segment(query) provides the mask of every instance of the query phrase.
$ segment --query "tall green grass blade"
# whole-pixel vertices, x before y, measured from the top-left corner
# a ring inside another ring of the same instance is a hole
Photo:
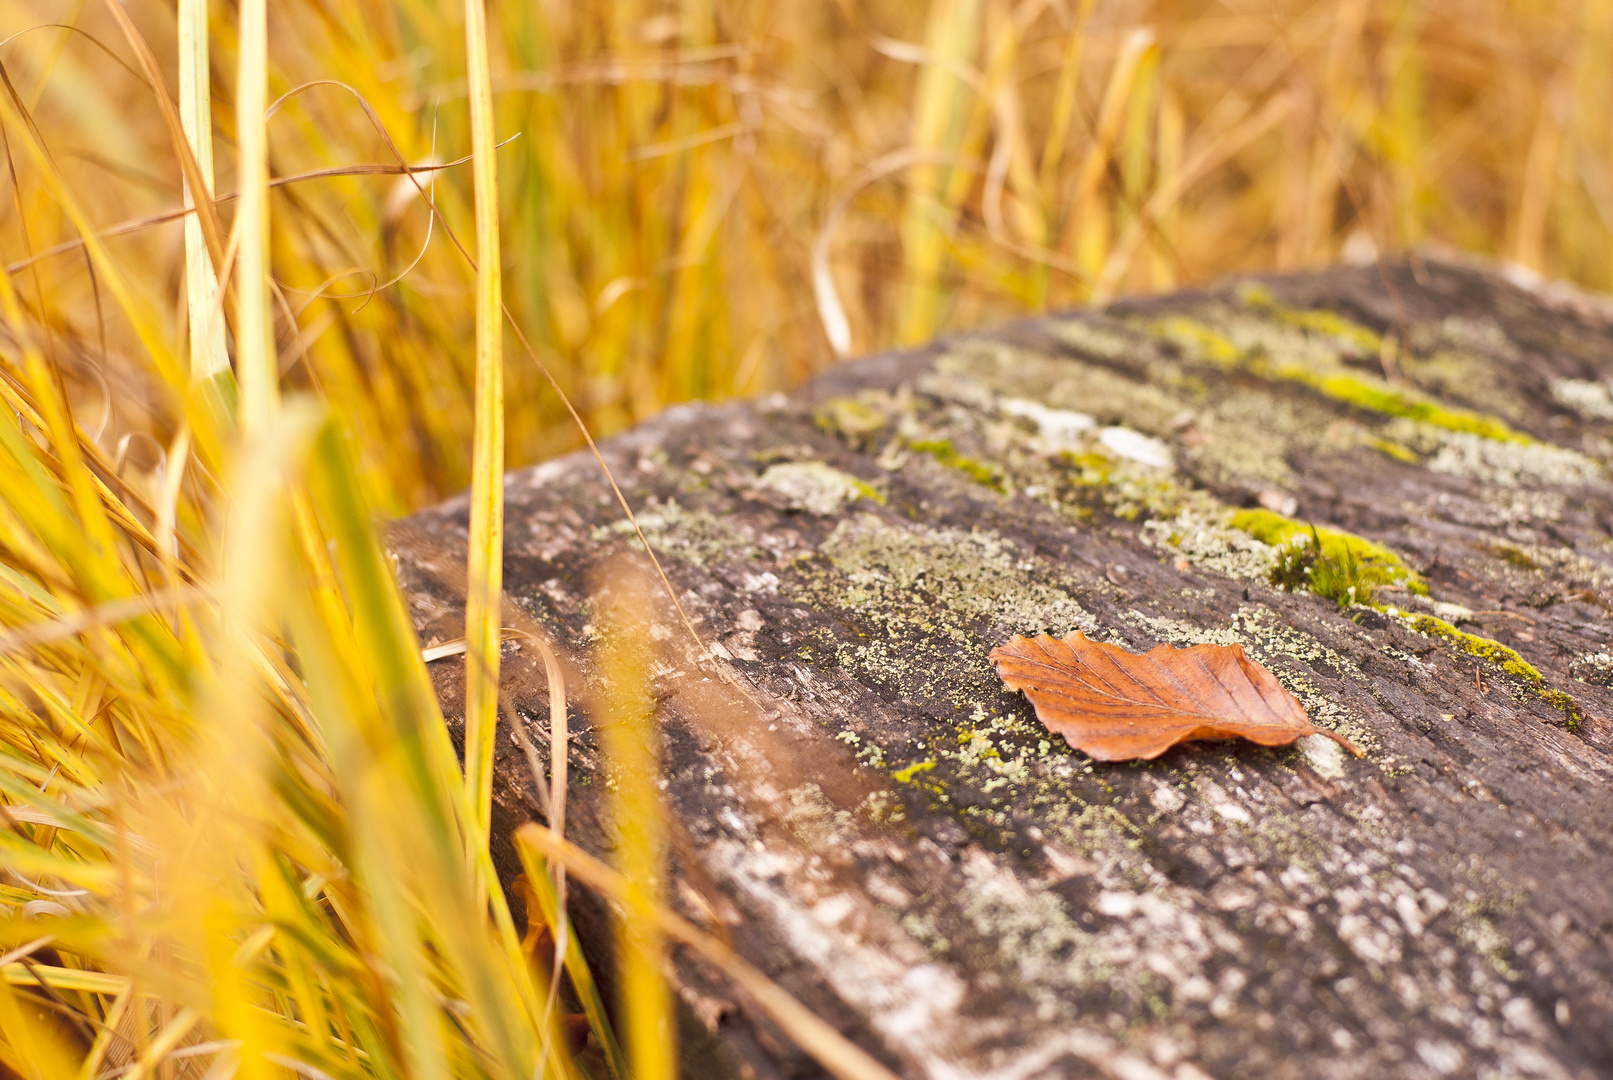
[[[466,601],[465,787],[473,816],[467,841],[476,850],[485,850],[491,810],[492,762],[497,720],[500,662],[503,537],[504,403],[502,357],[502,310],[498,191],[491,78],[484,0],[465,0],[465,32],[474,160],[473,165],[477,250],[475,409]]]

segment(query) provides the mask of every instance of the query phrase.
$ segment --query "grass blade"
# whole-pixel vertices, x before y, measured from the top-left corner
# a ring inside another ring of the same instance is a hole
[[[749,994],[774,1022],[839,1080],[897,1080],[896,1075],[798,1002],[720,940],[700,930],[659,904],[645,910],[663,934],[695,950]],[[635,904],[636,885],[571,843],[552,837],[547,831],[530,824],[519,831],[518,842],[551,860],[562,862],[577,879],[624,905]]]
[[[677,1070],[676,1025],[669,989],[662,975],[664,943],[652,911],[659,905],[666,871],[665,832],[656,785],[660,772],[660,733],[649,679],[654,657],[647,613],[655,610],[652,582],[633,566],[620,566],[596,583],[606,636],[601,658],[603,713],[596,721],[614,782],[610,821],[618,837],[617,862],[627,888],[626,905],[616,929],[625,1036],[634,1080],[673,1080]]]
[[[237,359],[243,428],[248,432],[262,428],[278,409],[279,376],[269,299],[270,209],[268,199],[268,155],[265,116],[267,104],[267,0],[240,0],[236,114],[239,182],[237,274]]]
[[[185,194],[190,205],[213,197],[213,157],[207,0],[178,0],[179,110],[185,136],[189,142],[205,191],[192,193],[188,176],[185,180]],[[190,330],[191,378],[210,378],[228,368],[223,328],[213,316],[218,284],[200,216],[192,213],[185,218],[186,296]]]
[[[493,108],[484,0],[466,0],[464,11],[474,159],[473,164],[477,248],[475,409],[466,607],[465,788],[473,816],[468,843],[485,850],[491,811],[492,762],[497,719],[500,662],[503,528],[504,412],[502,362],[502,313],[498,193]]]

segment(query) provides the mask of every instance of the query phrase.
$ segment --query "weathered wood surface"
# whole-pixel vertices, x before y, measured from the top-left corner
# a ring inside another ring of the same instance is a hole
[[[1613,1076],[1613,675],[1608,635],[1613,582],[1613,315],[1590,300],[1549,300],[1469,268],[1430,262],[1309,274],[1032,321],[835,368],[790,399],[676,408],[605,445],[605,453],[715,658],[699,673],[686,638],[667,612],[650,613],[667,658],[657,675],[666,748],[666,804],[679,821],[676,902],[906,1077],[1299,1078]],[[1043,732],[1023,698],[1003,691],[985,656],[1013,634],[1079,630],[1139,651],[1161,642],[1239,641],[1328,725],[1368,750],[1356,761],[1319,736],[1285,750],[1199,742],[1147,763],[1096,764]],[[593,681],[593,595],[618,579],[596,576],[635,546],[594,460],[578,454],[509,476],[506,584],[512,607],[554,636],[579,688]],[[1275,552],[1230,525],[1233,510],[1262,505],[1382,543],[1428,583],[1428,597],[1390,587],[1356,608],[1266,582]],[[688,1076],[812,1077],[818,1071],[708,971],[681,959]],[[462,499],[402,523],[393,539],[423,641],[458,637],[466,509]],[[581,699],[573,705],[572,834],[607,855],[611,834],[597,814],[606,774]],[[506,685],[541,746],[547,718],[541,664],[508,646]],[[497,816],[502,837],[535,806],[522,754],[501,738]],[[609,952],[601,905],[579,897],[576,914],[600,963]],[[434,664],[446,708],[460,709],[460,662]]]

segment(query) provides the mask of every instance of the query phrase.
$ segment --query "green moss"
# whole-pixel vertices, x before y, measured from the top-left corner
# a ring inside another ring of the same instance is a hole
[[[1540,569],[1539,564],[1520,549],[1512,545],[1496,541],[1487,547],[1488,553],[1520,569],[1529,570]]]
[[[1420,595],[1427,593],[1426,584],[1392,551],[1372,541],[1338,529],[1307,524],[1264,509],[1238,511],[1232,518],[1232,526],[1271,546],[1281,549],[1282,554],[1272,573],[1272,583],[1290,589],[1303,586],[1342,605],[1371,602],[1375,587],[1396,584]]]
[[[1243,366],[1247,358],[1245,351],[1232,341],[1205,323],[1184,316],[1174,315],[1158,321],[1150,328],[1157,334],[1198,356],[1216,363],[1225,368],[1232,369]]]
[[[1367,444],[1380,452],[1397,460],[1411,464],[1419,464],[1421,459],[1416,452],[1394,441],[1379,437],[1372,437],[1367,440]]]
[[[1249,284],[1239,290],[1240,297],[1246,305],[1269,315],[1281,322],[1310,332],[1333,338],[1352,347],[1355,351],[1368,355],[1377,355],[1382,347],[1382,339],[1379,334],[1334,312],[1320,309],[1293,309],[1280,304],[1272,293],[1262,286]]]
[[[1113,460],[1106,455],[1093,452],[1075,453],[1067,451],[1060,455],[1063,461],[1075,467],[1066,477],[1073,484],[1084,487],[1101,487],[1110,484]]]
[[[1434,616],[1422,614],[1407,614],[1406,618],[1411,627],[1419,632],[1451,642],[1468,655],[1498,665],[1503,671],[1524,682],[1537,687],[1545,682],[1539,671],[1522,658],[1516,651],[1499,642],[1462,631],[1451,624]]]
[[[1583,720],[1583,713],[1575,700],[1568,694],[1562,691],[1551,689],[1544,689],[1540,691],[1540,696],[1549,703],[1563,712],[1567,720],[1567,729],[1572,732],[1578,730]]]
[[[1258,376],[1302,384],[1339,403],[1387,416],[1408,419],[1448,431],[1471,434],[1502,442],[1533,444],[1534,440],[1494,417],[1439,404],[1415,392],[1374,379],[1337,370],[1318,370],[1314,365],[1292,361],[1275,361],[1262,349],[1246,350],[1206,323],[1183,316],[1173,316],[1155,322],[1154,331],[1190,353],[1229,370],[1242,370]],[[1353,351],[1371,342],[1377,342],[1377,336],[1328,312],[1282,312],[1273,306],[1267,309],[1278,315],[1279,320],[1337,340]],[[1374,344],[1369,355],[1375,355],[1378,345]]]
[[[813,413],[814,422],[822,429],[832,434],[838,434],[854,446],[866,446],[888,424],[888,417],[866,391],[857,397],[842,397],[829,400],[816,408]]]
[[[1414,394],[1353,375],[1341,374],[1317,376],[1307,371],[1294,375],[1286,367],[1278,374],[1307,383],[1333,400],[1392,417],[1404,418],[1449,431],[1467,433],[1502,442],[1530,444],[1534,441],[1497,418],[1441,405]]]
[[[1529,686],[1545,701],[1563,713],[1568,731],[1577,731],[1583,719],[1583,713],[1574,698],[1565,692],[1547,687],[1541,673],[1514,650],[1499,642],[1464,632],[1449,623],[1430,615],[1401,613],[1412,628],[1422,633],[1449,641],[1470,656],[1499,666],[1503,671]]]
[[[912,450],[930,455],[943,465],[963,472],[977,482],[1005,494],[1007,493],[1007,486],[1001,471],[992,465],[959,455],[948,440],[919,440],[909,444]]]

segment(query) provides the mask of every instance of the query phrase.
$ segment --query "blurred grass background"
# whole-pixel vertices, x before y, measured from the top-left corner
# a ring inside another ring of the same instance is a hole
[[[1613,282],[1613,0],[1137,0],[506,2],[424,0],[13,0],[0,6],[0,262],[0,1028],[0,1075],[38,1080],[421,1077],[668,1076],[668,996],[655,978],[664,936],[694,941],[656,906],[660,840],[649,825],[623,858],[626,1055],[616,1044],[575,946],[559,958],[574,974],[561,1002],[543,957],[559,937],[555,836],[528,844],[525,895],[550,916],[521,931],[486,861],[486,766],[497,708],[501,465],[517,466],[582,445],[556,384],[601,437],[677,401],[786,389],[839,358],[1031,312],[1204,282],[1229,272],[1358,261],[1436,241],[1607,291]],[[472,486],[467,765],[456,758],[374,525]],[[799,1016],[790,1029],[844,1077],[880,1074]],[[586,1012],[598,1048],[574,1061],[556,1007]],[[620,815],[652,822],[653,786],[635,783]],[[550,820],[563,817],[564,778],[552,777]],[[624,697],[616,721],[653,723]],[[605,665],[641,669],[626,647]]]
[[[505,299],[597,435],[608,435],[676,400],[786,389],[834,359],[821,285],[830,281],[844,321],[838,345],[857,354],[1039,309],[1207,281],[1230,271],[1313,265],[1438,240],[1601,289],[1613,288],[1613,5],[1606,0],[1313,0],[1306,2],[935,0],[929,3],[625,2],[495,2],[488,16],[499,158]],[[283,294],[274,329],[284,385],[316,389],[354,432],[366,483],[387,513],[403,513],[465,487],[471,470],[473,282],[407,180],[370,174],[288,182],[273,192],[273,266]],[[425,0],[282,0],[269,10],[270,99],[304,86],[268,123],[271,174],[280,179],[356,163],[411,164],[458,159],[471,152],[459,5]],[[1,60],[99,229],[170,211],[181,203],[180,170],[160,118],[100,0],[17,0],[0,10]],[[69,252],[38,261],[16,279],[31,312],[61,339],[68,379],[93,427],[106,411],[97,368],[115,390],[102,437],[109,447],[129,432],[171,440],[174,410],[144,375],[127,324],[96,295],[82,256]],[[577,433],[531,363],[513,355],[506,363],[507,464],[520,465],[579,446]],[[180,225],[166,223],[106,241],[138,274],[169,341],[182,338]],[[11,266],[74,235],[42,180],[22,163],[0,214],[0,238]],[[214,2],[210,18],[219,192],[234,192],[236,22],[231,5]],[[173,85],[175,37],[171,4],[128,4]],[[435,196],[448,222],[471,237],[469,166],[435,176]],[[133,449],[133,469],[149,471],[156,455],[148,444]],[[50,23],[75,24],[107,51]]]

